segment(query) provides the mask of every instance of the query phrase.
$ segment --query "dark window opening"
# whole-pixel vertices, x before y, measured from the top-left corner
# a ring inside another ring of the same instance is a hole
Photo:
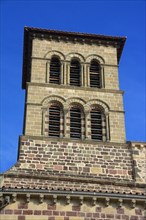
[[[81,137],[81,111],[80,109],[76,107],[72,107],[70,110],[70,136],[71,138],[75,138],[80,139]]]
[[[105,135],[106,137],[105,131],[104,133],[105,129],[106,129],[104,123],[105,125],[105,118],[103,114],[100,110],[96,109],[92,109],[91,112],[91,139],[95,139],[96,140],[101,141],[105,140]]]
[[[61,67],[59,59],[55,57],[54,56],[51,60],[50,65],[50,77],[49,82],[52,83],[56,84],[60,84],[60,71]]]
[[[80,64],[78,60],[73,60],[71,61],[70,70],[70,85],[76,86],[80,86],[81,85],[80,80],[80,75],[81,69],[80,68]]]
[[[48,135],[51,137],[60,137],[60,116],[61,110],[60,112],[60,107],[55,105],[51,105],[53,106],[50,106],[49,111],[49,122]]]
[[[101,72],[99,63],[97,61],[93,60],[92,62],[91,60],[90,71],[90,87],[92,87],[101,88]]]

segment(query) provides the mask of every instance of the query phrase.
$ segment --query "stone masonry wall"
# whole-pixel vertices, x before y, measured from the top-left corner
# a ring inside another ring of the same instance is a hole
[[[63,174],[78,177],[93,177],[111,179],[132,180],[132,165],[131,154],[130,150],[126,144],[109,144],[101,143],[99,144],[94,142],[90,143],[86,142],[68,141],[56,142],[47,140],[41,140],[27,139],[26,137],[22,138],[20,149],[19,160],[19,164],[16,171],[23,169],[28,171],[26,172],[37,171],[40,173],[48,173],[53,175],[56,174],[62,175]]]
[[[61,60],[69,60],[70,56],[68,55],[72,54],[72,57],[78,55],[82,58],[81,62],[88,60],[88,56],[97,54],[98,58],[103,60],[106,65],[104,70],[105,74],[105,88],[110,89],[118,89],[119,87],[118,77],[117,58],[117,49],[111,46],[105,47],[107,46],[99,46],[95,45],[81,44],[77,43],[75,44],[71,42],[66,43],[61,41],[61,42],[45,40],[35,39],[33,40],[32,57],[32,61],[31,78],[31,82],[45,83],[46,81],[46,69],[47,59],[50,59],[49,52],[51,55],[55,51],[61,52],[62,55]]]
[[[142,183],[146,183],[146,143],[138,142],[131,142],[132,154],[133,159],[133,163],[135,175],[136,182]]]
[[[34,198],[31,198],[31,200],[28,204],[23,197],[19,197],[17,202],[10,204],[5,208],[1,211],[1,215],[0,219],[3,220],[146,220],[146,215],[144,208],[139,205],[134,208],[130,207],[128,203],[123,206],[124,207],[119,208],[117,204],[110,203],[109,206],[105,206],[102,202],[98,202],[94,205],[92,205],[91,201],[85,201],[87,202],[79,206],[78,202],[73,200],[70,204],[65,204],[65,201],[63,201],[59,200],[56,204],[51,204],[50,201],[46,200],[45,202],[41,203]]]
[[[33,135],[42,136],[42,130],[43,116],[42,114],[44,105],[43,103],[50,99],[52,100],[56,100],[56,97],[64,103],[65,107],[72,99],[72,102],[81,103],[81,106],[86,105],[93,102],[102,102],[109,107],[109,124],[111,135],[111,142],[116,142],[125,143],[125,131],[124,116],[122,94],[121,92],[117,92],[101,90],[97,90],[89,88],[87,89],[72,88],[68,87],[58,86],[45,86],[36,84],[28,84],[27,107],[26,115],[25,130],[25,135]],[[67,110],[69,111],[69,106]]]
[[[135,142],[126,144],[110,143],[87,141],[73,141],[65,139],[61,141],[57,139],[55,141],[48,138],[32,137],[22,136],[21,138],[19,150],[19,159],[16,165],[6,172],[18,173],[20,172],[31,174],[39,172],[40,175],[54,175],[83,178],[85,177],[109,180],[122,181],[129,181],[133,180],[139,183],[146,183],[145,175],[145,171],[146,145],[143,143],[136,144]]]

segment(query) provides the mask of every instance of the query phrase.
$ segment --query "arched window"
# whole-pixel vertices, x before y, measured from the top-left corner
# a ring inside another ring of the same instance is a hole
[[[61,123],[62,113],[62,109],[60,108],[61,107],[55,104],[53,104],[49,107],[48,111],[50,112],[48,112],[49,120],[48,125],[49,123],[48,128],[48,136],[51,137],[60,137],[61,133],[62,133],[61,128]]]
[[[75,59],[74,58],[71,62],[70,67],[70,85],[76,86],[80,86],[81,84],[81,69],[79,61]]]
[[[58,57],[52,57],[50,64],[50,73],[49,82],[52,83],[56,84],[60,84],[60,77],[61,73],[60,75],[61,69],[60,61]]]
[[[101,87],[101,69],[99,64],[96,60],[92,60],[90,66],[90,87],[102,88]]]
[[[97,140],[100,141],[106,141],[106,121],[104,113],[97,107],[96,107],[92,108],[92,109],[90,113],[91,127],[91,139]]]
[[[73,106],[72,108],[71,106],[70,113],[70,137],[73,138],[80,139],[82,135],[82,114],[81,109],[75,106]]]

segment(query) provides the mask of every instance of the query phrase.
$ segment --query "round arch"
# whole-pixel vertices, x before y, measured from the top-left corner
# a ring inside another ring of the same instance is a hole
[[[50,103],[58,103],[58,105],[60,105],[63,109],[65,104],[65,99],[59,96],[47,96],[49,97],[45,97],[42,101],[41,103],[43,107],[47,107]]]
[[[67,54],[65,59],[67,60],[65,61],[71,61],[72,59],[76,59],[81,62],[85,62],[85,59],[81,54],[77,53],[70,53],[68,54]]]
[[[93,54],[86,57],[86,62],[89,63],[93,60],[96,60],[99,64],[103,64],[106,62],[104,60],[101,56]]]
[[[95,106],[99,107],[99,108],[103,113],[108,114],[109,112],[109,106],[107,104],[100,100],[94,99],[95,100],[91,100],[87,102],[86,106],[85,107],[87,111],[88,109],[88,113],[90,111],[93,106]]]
[[[65,109],[71,109],[69,108],[73,105],[75,105],[81,108],[83,112],[85,108],[85,103],[86,103],[83,99],[77,98],[70,98],[66,101],[65,105]]]
[[[47,52],[44,57],[45,58],[50,59],[54,56],[58,57],[59,59],[64,61],[65,59],[65,58],[64,54],[59,51],[53,50],[48,52]]]

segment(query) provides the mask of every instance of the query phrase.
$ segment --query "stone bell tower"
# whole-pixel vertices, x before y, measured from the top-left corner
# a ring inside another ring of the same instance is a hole
[[[23,75],[22,87],[26,92],[23,135],[19,138],[19,150],[17,163],[9,170],[1,176],[1,208],[2,220],[8,219],[19,220],[85,220],[106,219],[145,220],[144,213],[146,194],[145,195],[146,179],[146,143],[126,142],[125,135],[123,100],[123,91],[119,90],[118,69],[120,59],[126,38],[91,34],[68,32],[25,27],[24,34]]]
[[[125,136],[124,115],[122,95],[123,97],[123,91],[119,90],[118,75],[118,65],[124,44],[126,39],[121,37],[110,37],[85,34],[68,33],[52,31],[47,31],[44,33],[39,33],[38,29],[35,34],[33,29],[27,29],[30,31],[25,31],[25,44],[27,45],[31,43],[31,48],[27,46],[24,49],[24,60],[23,83],[23,88],[27,91],[24,131],[24,135],[27,135],[41,137],[48,137],[48,110],[50,103],[55,102],[60,106],[60,120],[59,133],[56,137],[73,139],[75,138],[70,138],[70,126],[72,126],[70,122],[70,108],[79,108],[81,116],[81,128],[80,133],[81,138],[76,138],[83,140],[91,140],[96,139],[96,133],[96,129],[101,131],[101,136],[99,140],[106,142],[112,142],[125,143]],[[96,125],[93,125],[91,117],[96,114],[97,110],[102,112],[102,124],[97,126],[103,128],[96,128]],[[95,112],[92,115],[91,110]],[[71,109],[71,112],[76,110]]]

